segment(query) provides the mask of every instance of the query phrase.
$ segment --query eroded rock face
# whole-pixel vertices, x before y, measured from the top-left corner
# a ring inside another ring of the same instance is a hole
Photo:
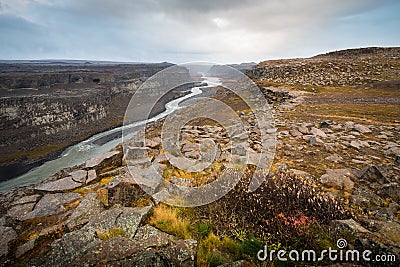
[[[63,178],[55,181],[42,184],[34,188],[38,191],[49,192],[63,192],[63,191],[75,189],[83,185],[79,182],[76,182],[70,175],[69,177]]]
[[[9,160],[0,166],[0,180],[8,179],[21,174],[39,164],[42,160],[52,158],[59,154],[62,150],[72,144],[85,139],[94,134],[122,124],[122,118],[131,97],[146,78],[171,65],[169,64],[125,64],[121,65],[73,64],[34,64],[14,64],[0,64],[1,75],[0,80],[0,141],[3,145],[0,154],[1,159],[13,154],[13,160]],[[19,153],[21,151],[33,151],[29,158],[35,158],[35,160],[25,160],[26,155]]]

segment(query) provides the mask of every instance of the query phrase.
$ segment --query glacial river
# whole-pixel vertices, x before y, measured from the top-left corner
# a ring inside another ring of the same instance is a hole
[[[123,126],[121,126],[95,135],[75,145],[71,146],[64,150],[62,154],[57,158],[46,162],[40,166],[20,176],[4,182],[0,183],[0,192],[8,191],[13,188],[39,183],[64,168],[70,167],[82,164],[87,160],[101,155],[115,147],[122,142],[121,137],[115,138],[104,142],[99,142],[99,140],[115,135],[122,131]],[[165,117],[181,108],[181,103],[190,98],[194,97],[203,93],[203,89],[215,87],[220,84],[219,79],[214,77],[204,77],[203,80],[209,86],[195,87],[191,88],[191,93],[171,101],[165,105],[165,111],[149,119],[133,123],[124,127],[134,128],[140,126],[156,121]]]

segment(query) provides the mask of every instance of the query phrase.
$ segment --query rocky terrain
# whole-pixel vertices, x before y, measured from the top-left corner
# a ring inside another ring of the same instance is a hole
[[[143,81],[170,64],[124,64],[110,63],[106,64],[66,62],[16,62],[12,61],[0,63],[0,142],[1,146],[0,159],[0,180],[6,180],[21,174],[45,161],[58,155],[64,148],[83,140],[99,132],[121,125],[125,111],[131,97]],[[164,105],[159,105],[158,112],[162,109]]]
[[[194,120],[182,127],[179,142],[180,155],[167,154],[163,148],[170,143],[162,139],[161,132],[162,121],[147,126],[145,142],[133,139],[124,152],[119,147],[80,166],[64,169],[40,184],[12,190],[0,196],[0,231],[3,237],[1,241],[0,262],[5,266],[81,266],[83,262],[90,266],[247,266],[281,265],[278,260],[263,263],[257,260],[256,254],[266,243],[269,250],[312,249],[319,251],[330,248],[337,249],[336,241],[340,238],[346,239],[348,249],[371,250],[373,255],[392,255],[395,260],[379,263],[383,266],[398,266],[400,258],[400,110],[399,65],[400,48],[369,48],[334,52],[307,59],[300,59],[262,62],[249,72],[249,76],[257,83],[273,108],[275,127],[266,127],[267,137],[276,135],[276,151],[270,172],[256,168],[251,159],[259,154],[262,141],[258,125],[251,110],[226,90],[218,87],[214,98],[232,105],[238,113],[248,137],[239,135],[230,138],[228,133],[240,126],[233,124],[226,129],[214,121],[203,119]],[[239,180],[234,189],[221,198],[207,205],[193,208],[179,208],[160,203],[157,198],[182,190],[181,186],[192,187],[207,184],[219,178],[222,173]],[[266,180],[252,193],[248,189],[252,177]],[[348,262],[347,265],[376,266],[376,262]],[[322,265],[347,264],[327,259],[317,264]],[[243,155],[250,151],[249,162],[244,162]],[[198,165],[192,165],[190,159],[201,160]],[[351,68],[347,76],[343,73],[346,67]],[[237,166],[244,166],[242,174]],[[163,182],[157,180],[160,173]],[[316,263],[302,262],[306,265]]]

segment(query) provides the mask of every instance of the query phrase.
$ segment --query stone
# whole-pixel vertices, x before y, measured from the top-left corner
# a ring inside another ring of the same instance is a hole
[[[343,126],[346,131],[353,130],[355,123],[350,121],[349,121],[347,122],[343,125]]]
[[[377,182],[382,184],[386,184],[391,182],[381,173],[381,171],[374,165],[370,165],[366,166],[356,174],[357,179],[361,179],[372,183]]]
[[[148,148],[144,147],[128,147],[126,153],[125,158],[128,160],[133,160],[145,158],[148,158]]]
[[[89,184],[97,179],[97,175],[95,170],[89,170],[87,173],[87,177],[86,184]]]
[[[324,138],[328,137],[326,136],[325,132],[324,132],[321,130],[317,128],[313,127],[312,126],[310,133],[314,135],[314,136],[318,136]]]
[[[128,180],[122,180],[115,186],[108,188],[108,201],[110,206],[116,205],[120,205],[128,207],[139,200],[142,199],[148,198],[148,194],[143,189],[145,185],[141,185],[134,181]],[[153,191],[153,188],[149,188],[150,191]]]
[[[242,142],[244,143],[241,143],[232,148],[232,153],[240,156],[245,156],[247,153],[249,149],[249,147],[247,143],[246,142]]]
[[[210,162],[202,162],[191,166],[186,170],[189,172],[199,172],[203,171],[207,168],[211,166],[212,166]]]
[[[170,163],[171,164],[176,167],[180,169],[185,170],[189,169],[196,162],[195,160],[191,160],[183,157],[176,157],[168,153],[165,153]]]
[[[140,251],[140,248],[144,249],[144,245],[137,242],[132,239],[145,216],[150,212],[151,206],[137,208],[115,208],[103,211],[92,218],[90,222],[80,229],[63,235],[60,239],[56,240],[51,244],[52,250],[51,254],[46,260],[44,266],[80,266],[85,263],[92,265],[97,265],[100,261],[105,262],[109,261],[115,265],[115,261],[124,259],[125,257],[132,256],[136,251]],[[113,228],[120,228],[125,232],[125,236],[119,235],[108,240],[101,240],[96,233],[99,231],[105,232]]]
[[[300,126],[299,128],[298,126],[298,131],[303,134],[308,135],[310,133],[308,128],[305,126]]]
[[[199,145],[188,141],[187,141],[183,143],[181,150],[183,153],[191,151],[198,151],[199,149]]]
[[[139,252],[145,253],[145,249],[144,245],[131,239],[121,235],[119,235],[113,238],[99,242],[97,242],[91,246],[82,253],[80,253],[73,263],[76,263],[72,266],[79,266],[79,262],[84,262],[88,266],[98,266],[100,262],[102,266],[152,266],[150,265],[141,265],[127,264],[125,261],[128,259],[135,259],[139,257]]]
[[[309,140],[310,144],[313,145],[321,145],[325,143],[319,138],[315,136],[311,136]]]
[[[323,121],[319,123],[319,127],[322,128],[329,128],[331,124],[331,122],[329,121]]]
[[[72,213],[65,223],[69,230],[71,231],[79,228],[90,221],[91,218],[100,213],[104,210],[104,206],[97,198],[97,194],[92,192],[86,195]]]
[[[108,166],[121,166],[122,164],[122,153],[119,151],[109,151],[102,155],[103,156],[93,158],[86,161],[85,166],[86,169],[91,169],[93,168],[99,171],[104,168]]]
[[[160,146],[161,142],[161,138],[157,138],[159,137],[152,139],[146,139],[145,142],[145,146],[151,148],[156,148]]]
[[[33,194],[35,195],[31,195],[25,196],[17,200],[12,203],[13,207],[15,205],[19,205],[29,203],[36,202],[37,200],[40,196],[39,194]]]
[[[43,266],[47,266],[51,267],[56,266],[81,266],[83,262],[80,257],[85,254],[85,252],[89,250],[94,246],[101,243],[103,241],[98,238],[96,233],[96,229],[87,227],[87,228],[71,232],[64,235],[59,239],[55,240],[51,245],[51,253],[45,260]]]
[[[327,157],[324,159],[335,162],[336,163],[341,161],[344,159],[340,156],[338,155],[332,155]]]
[[[30,203],[22,204],[14,206],[7,211],[7,216],[14,219],[21,220],[24,216],[32,211],[36,204],[37,203]]]
[[[369,147],[369,146],[368,142],[358,140],[357,138],[356,140],[352,140],[349,145],[349,146],[354,148],[358,150],[363,147]]]
[[[11,227],[0,226],[0,237],[1,235],[0,244],[0,257],[2,257],[8,254],[9,250],[9,243],[16,240],[17,236],[17,234],[13,228]]]
[[[359,124],[355,124],[353,128],[355,130],[363,134],[371,133],[372,131],[367,126]]]
[[[333,187],[339,189],[347,188],[351,189],[354,187],[354,183],[351,178],[353,177],[353,176],[349,169],[327,169],[325,174],[320,177],[320,180],[323,185],[329,187]]]
[[[88,175],[86,170],[79,170],[69,173],[70,177],[71,175],[72,180],[78,183],[85,183]]]
[[[83,185],[73,180],[71,176],[68,177],[64,178],[55,181],[42,184],[35,187],[35,190],[45,192],[61,192],[78,188]]]
[[[24,244],[18,247],[16,251],[16,257],[19,258],[21,256],[34,248],[37,238],[33,238]]]
[[[63,206],[77,200],[80,198],[80,194],[76,193],[57,193],[55,194],[50,194],[44,195],[36,205],[34,210],[21,217],[21,220],[26,220],[36,218],[58,214],[63,212],[67,209]]]

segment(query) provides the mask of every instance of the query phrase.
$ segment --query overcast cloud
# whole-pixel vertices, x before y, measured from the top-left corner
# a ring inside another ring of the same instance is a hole
[[[0,0],[0,59],[77,59],[156,62],[165,61],[178,63],[192,61],[208,61],[224,63],[236,63],[278,58],[311,56],[323,52],[347,48],[370,46],[400,46],[400,25],[400,1],[392,0],[222,0],[191,1],[187,0],[47,0]]]

